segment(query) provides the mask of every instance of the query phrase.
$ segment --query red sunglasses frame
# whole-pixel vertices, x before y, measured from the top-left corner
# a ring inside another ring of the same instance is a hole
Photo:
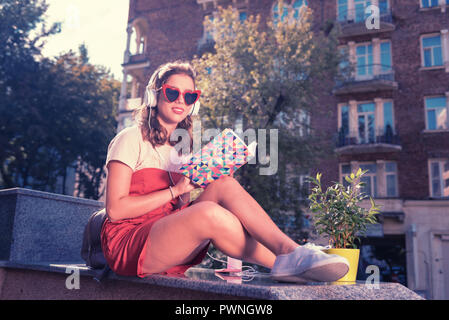
[[[193,90],[195,91],[189,90],[185,90],[185,91],[181,93],[180,89],[169,85],[167,84],[163,84],[161,88],[165,98],[169,103],[172,103],[179,99],[179,95],[182,95],[184,102],[185,105],[188,106],[195,104],[199,99],[201,94],[201,90]],[[167,88],[174,90],[178,92],[178,97],[173,101],[171,101],[167,98],[166,91]],[[197,94],[197,98],[196,99],[193,103],[189,104],[186,103],[185,95],[188,93],[195,93]]]

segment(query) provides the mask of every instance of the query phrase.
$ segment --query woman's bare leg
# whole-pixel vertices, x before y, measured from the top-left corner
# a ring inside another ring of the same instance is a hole
[[[211,201],[217,203],[231,212],[238,218],[244,227],[249,233],[253,237],[276,255],[288,253],[292,251],[299,245],[280,230],[264,210],[238,182],[232,177],[227,176],[219,179],[208,185],[202,193],[193,203],[198,203],[202,201]]]
[[[145,273],[158,273],[177,265],[188,263],[203,249],[206,243],[211,240],[215,247],[225,254],[232,257],[271,268],[274,263],[275,255],[248,234],[236,216],[216,203],[207,201],[194,204],[176,213],[163,218],[156,222],[151,229],[148,242],[147,253],[143,262],[143,268]]]

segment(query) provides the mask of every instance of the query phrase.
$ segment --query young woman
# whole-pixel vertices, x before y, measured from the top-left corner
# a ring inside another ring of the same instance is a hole
[[[273,279],[284,281],[333,281],[345,275],[349,268],[346,259],[332,255],[328,255],[312,247],[300,246],[281,231],[262,208],[242,187],[233,177],[223,177],[208,185],[195,201],[190,202],[189,194],[195,187],[189,179],[178,173],[172,150],[177,142],[169,141],[174,129],[183,128],[191,134],[191,114],[193,108],[198,108],[199,91],[195,88],[195,72],[189,63],[178,61],[160,66],[151,77],[147,89],[146,101],[137,114],[137,125],[123,130],[110,142],[106,163],[108,171],[106,195],[106,208],[108,216],[102,230],[102,247],[109,266],[118,274],[144,276],[157,273],[183,273],[190,267],[200,263],[206,254],[210,243],[228,256],[270,268]]]

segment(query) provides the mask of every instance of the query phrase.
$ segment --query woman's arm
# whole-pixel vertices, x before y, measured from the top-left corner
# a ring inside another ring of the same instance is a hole
[[[169,188],[153,192],[149,194],[140,196],[129,196],[129,192],[132,174],[132,169],[123,163],[118,161],[110,161],[108,164],[108,171],[106,191],[106,209],[108,216],[111,221],[115,221],[128,218],[134,218],[142,215],[159,207],[172,200],[172,194]],[[172,188],[175,198],[183,193],[191,191],[194,187],[189,182],[187,178],[181,180]]]

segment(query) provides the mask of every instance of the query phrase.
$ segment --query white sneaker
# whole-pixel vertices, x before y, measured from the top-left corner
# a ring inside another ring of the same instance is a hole
[[[271,272],[272,279],[285,282],[297,282],[301,283],[310,282],[330,282],[335,281],[343,277],[349,270],[349,262],[343,257],[332,254],[327,254],[316,248],[311,248],[307,246],[298,246],[293,252],[277,256]]]
[[[313,244],[315,243],[308,242],[303,245],[303,247],[311,249],[319,250],[323,250],[330,249],[331,247],[330,245],[324,246]]]

